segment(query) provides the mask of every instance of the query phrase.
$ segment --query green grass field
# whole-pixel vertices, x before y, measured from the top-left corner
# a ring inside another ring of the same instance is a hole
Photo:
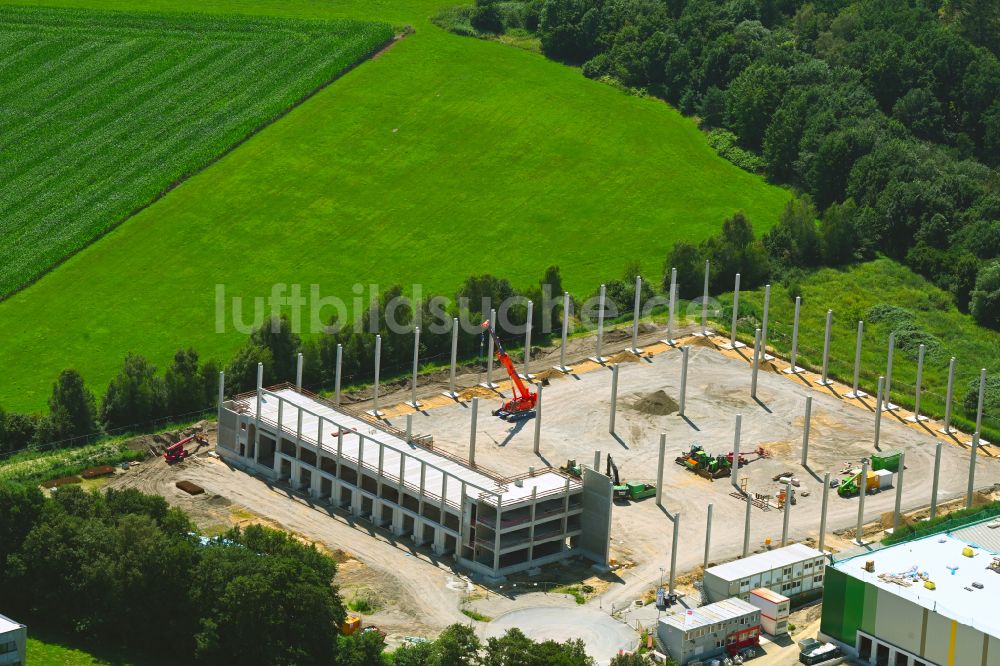
[[[0,12],[0,56],[5,63],[0,89],[4,112],[0,116],[0,244],[0,297],[26,284],[153,199],[171,185],[201,167],[345,69],[368,55],[392,38],[392,26],[351,21],[309,21],[248,17],[137,14],[28,7],[4,7]]]
[[[1000,334],[977,326],[970,317],[956,310],[951,297],[905,267],[883,258],[843,271],[824,268],[802,281],[798,365],[821,370],[826,311],[833,309],[830,374],[850,384],[853,379],[857,321],[866,319],[862,350],[861,387],[872,395],[876,393],[878,377],[885,374],[889,334],[892,328],[888,323],[872,323],[869,313],[871,307],[883,304],[898,306],[911,313],[913,326],[924,334],[922,338],[927,348],[924,368],[921,413],[939,418],[944,416],[949,358],[956,357],[956,371],[953,424],[967,432],[974,430],[975,410],[966,410],[962,404],[971,382],[978,386],[979,369],[985,366],[992,377],[1000,373]],[[893,402],[912,409],[915,395],[917,347],[920,341],[911,335],[910,341],[897,335],[891,386]],[[768,345],[787,354],[791,346],[794,301],[779,284],[772,287]],[[987,410],[984,417],[984,439],[1000,442],[1000,412]],[[759,321],[763,305],[763,290],[741,294],[741,312],[752,309]],[[743,332],[752,344],[753,330],[752,318],[745,324]],[[723,302],[731,302],[731,295],[720,297]],[[720,328],[729,330],[727,321]]]
[[[155,0],[142,8],[252,13],[301,18],[354,18],[412,25],[416,30],[380,57],[357,68],[97,242],[0,306],[1,405],[16,410],[41,408],[58,371],[75,366],[99,393],[128,349],[144,353],[162,367],[177,347],[193,345],[206,357],[228,358],[245,337],[229,326],[225,333],[215,333],[215,284],[225,284],[228,296],[266,297],[275,282],[319,284],[323,294],[349,296],[354,283],[422,283],[426,290],[452,294],[467,275],[491,271],[521,286],[537,281],[546,265],[560,264],[567,287],[577,294],[589,293],[600,280],[619,277],[627,260],[641,260],[650,276],[659,272],[667,248],[677,239],[699,240],[715,232],[725,216],[744,208],[760,232],[772,226],[789,194],[715,156],[694,124],[660,101],[635,97],[582,77],[578,71],[514,47],[452,35],[428,22],[448,0],[344,0],[320,4],[297,0]],[[47,4],[135,9],[135,0],[45,0]]]

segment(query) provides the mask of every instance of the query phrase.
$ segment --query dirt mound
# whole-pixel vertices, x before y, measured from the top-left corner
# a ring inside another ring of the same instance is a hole
[[[175,486],[179,489],[191,495],[196,495],[204,493],[204,489],[196,484],[186,480],[175,482]]]
[[[640,358],[639,356],[628,351],[622,351],[610,357],[606,360],[606,364],[611,365],[623,363],[639,362]]]
[[[459,399],[465,401],[471,400],[473,397],[488,398],[496,398],[497,394],[492,390],[479,386],[474,386],[463,390],[459,394]]]
[[[695,347],[704,347],[714,349],[718,348],[712,340],[711,338],[699,336],[691,336],[685,340],[685,344]]]
[[[554,368],[549,368],[533,374],[534,380],[536,382],[546,382],[556,378],[561,378],[566,375],[562,372]]]
[[[640,412],[645,414],[661,416],[676,413],[679,409],[679,404],[662,390],[660,390],[649,394],[637,400],[632,404],[632,408]]]
[[[62,477],[49,480],[41,484],[44,487],[48,489],[52,489],[60,487],[64,485],[75,484],[83,482],[80,476],[72,476]]]

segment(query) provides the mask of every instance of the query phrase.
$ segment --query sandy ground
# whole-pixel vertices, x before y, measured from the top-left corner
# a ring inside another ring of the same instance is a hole
[[[737,557],[742,549],[745,502],[732,496],[729,479],[707,481],[674,464],[673,458],[697,441],[714,455],[732,450],[736,414],[742,414],[741,448],[753,461],[739,471],[751,492],[773,494],[778,490],[772,476],[789,470],[800,480],[798,503],[790,512],[790,539],[814,543],[818,530],[823,475],[874,453],[874,400],[844,400],[848,386],[817,387],[815,375],[788,376],[779,372],[788,365],[779,359],[758,373],[758,401],[751,399],[749,350],[722,351],[723,339],[684,338],[691,346],[685,416],[650,413],[650,398],[668,406],[679,398],[681,351],[656,342],[665,331],[648,326],[641,329],[640,346],[651,352],[640,359],[619,352],[631,343],[628,331],[606,332],[604,353],[619,361],[619,394],[614,432],[609,432],[611,370],[584,359],[593,353],[593,338],[571,339],[566,355],[575,372],[565,376],[550,369],[559,359],[558,348],[535,350],[531,371],[545,382],[540,456],[532,452],[534,420],[511,425],[488,414],[510,390],[497,363],[493,379],[501,384],[499,393],[476,386],[486,375],[474,369],[460,374],[457,387],[468,397],[480,395],[476,461],[501,473],[522,474],[529,466],[562,465],[569,459],[592,465],[595,451],[613,455],[624,480],[656,481],[660,432],[667,437],[662,510],[653,499],[615,505],[613,512],[612,556],[618,566],[607,576],[587,579],[596,589],[583,607],[560,595],[485,596],[452,564],[380,530],[227,466],[206,451],[172,468],[158,458],[114,478],[109,485],[132,486],[160,494],[190,513],[201,528],[216,532],[235,524],[262,522],[288,530],[332,553],[341,563],[338,578],[346,599],[366,595],[384,608],[364,620],[388,631],[391,644],[408,635],[432,636],[449,623],[469,621],[460,608],[474,598],[476,609],[496,619],[476,626],[485,636],[524,609],[554,606],[547,614],[562,614],[559,621],[545,621],[546,637],[572,638],[577,614],[584,626],[593,612],[606,614],[648,593],[669,568],[672,527],[668,514],[680,515],[678,572],[695,572],[703,562],[708,504],[715,506],[709,562],[716,563]],[[943,438],[933,422],[917,426],[905,422],[905,411],[883,415],[880,448],[907,451],[902,508],[912,510],[928,505],[935,444],[944,438],[939,497],[944,500],[964,497],[969,466],[969,437]],[[380,403],[390,424],[405,428],[405,414],[413,414],[414,432],[433,434],[435,446],[467,456],[471,414],[468,404],[439,395],[447,386],[447,371],[421,377],[418,394],[424,405],[419,412],[401,403],[410,397],[408,385],[384,386]],[[827,547],[845,549],[857,519],[858,498],[842,499],[830,491]],[[752,509],[751,551],[781,540],[782,511]],[[877,537],[884,513],[893,509],[895,490],[866,497],[867,534]],[[982,447],[976,470],[977,488],[1000,482],[999,448]],[[805,396],[813,396],[808,468],[800,465]],[[584,566],[546,568],[541,578],[550,581],[590,575]],[[193,497],[173,487],[182,478],[203,486],[207,493]],[[697,604],[691,576],[679,576],[678,589]],[[364,392],[350,395],[356,409],[369,407]],[[756,448],[765,447],[771,457],[757,459]],[[594,638],[595,655],[609,647]]]
[[[848,386],[819,387],[811,374],[792,378],[780,372],[782,361],[758,373],[758,402],[750,397],[751,371],[744,354],[716,349],[725,341],[688,338],[690,350],[685,418],[675,414],[651,415],[635,407],[661,389],[675,402],[679,397],[681,351],[661,345],[647,347],[653,354],[619,364],[618,408],[614,433],[609,432],[611,370],[588,361],[575,363],[573,374],[546,373],[549,385],[544,387],[540,455],[533,454],[534,421],[525,421],[512,425],[488,415],[502,397],[481,398],[477,431],[476,462],[506,475],[524,472],[529,465],[564,465],[567,459],[593,465],[594,451],[601,451],[601,466],[610,452],[625,480],[656,481],[660,432],[667,435],[667,457],[664,467],[664,506],[667,511],[681,516],[677,569],[684,572],[702,564],[708,504],[715,505],[710,562],[721,562],[738,555],[742,548],[745,503],[733,497],[729,479],[707,481],[674,464],[674,458],[697,441],[715,455],[732,451],[736,414],[742,415],[741,448],[752,460],[756,449],[763,446],[772,457],[754,460],[739,471],[753,493],[775,494],[779,487],[771,478],[788,470],[800,480],[798,502],[791,510],[789,539],[800,540],[817,537],[824,472],[838,473],[847,461],[855,462],[874,453],[874,400],[843,400]],[[669,567],[672,523],[652,498],[636,503],[619,503],[614,507],[612,557],[636,563],[603,596],[604,605],[630,600],[659,575],[659,567]],[[935,444],[934,423],[917,428],[903,421],[907,413],[884,413],[879,448],[907,451],[902,507],[906,511],[929,503]],[[414,414],[414,430],[433,434],[436,447],[467,456],[471,415],[467,403],[450,403]],[[939,497],[945,499],[965,495],[969,462],[969,448],[951,440],[943,449]],[[769,537],[776,544],[782,534],[782,511],[752,510],[751,550],[761,550]],[[842,499],[831,491],[827,530],[840,530],[856,524],[858,499]],[[895,490],[867,496],[865,506],[866,520],[875,520],[894,507]],[[977,461],[977,488],[1000,481],[1000,467],[985,449]],[[805,398],[813,396],[808,468],[800,465]],[[400,426],[407,408],[401,408],[388,422]]]

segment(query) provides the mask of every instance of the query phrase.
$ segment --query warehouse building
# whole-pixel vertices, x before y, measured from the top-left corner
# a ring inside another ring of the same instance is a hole
[[[26,662],[26,650],[27,630],[26,626],[16,622],[0,614],[0,666],[23,666]]]
[[[662,647],[682,666],[697,662],[707,663],[713,658],[726,654],[731,656],[742,650],[759,644],[760,626],[760,610],[746,601],[734,598],[701,607],[667,615],[659,620],[657,627],[657,637]]]
[[[712,567],[704,572],[704,589],[709,602],[714,602],[733,597],[748,600],[752,590],[763,587],[788,597],[793,605],[817,598],[822,593],[825,559],[822,552],[800,543],[787,546]]]
[[[492,579],[580,555],[606,566],[608,560],[612,488],[608,477],[588,470],[581,479],[547,467],[515,477],[504,477],[434,447],[430,437],[414,437],[374,419],[351,412],[289,383],[237,396],[220,404],[217,453],[231,464],[290,486],[318,500],[389,529],[396,537],[408,537],[418,545],[428,544],[436,555],[454,555],[459,565]]]
[[[985,521],[948,533],[941,533],[847,558],[827,567],[820,635],[838,644],[848,653],[865,663],[881,666],[1000,666],[1000,613],[996,609],[1000,594],[1000,523]]]

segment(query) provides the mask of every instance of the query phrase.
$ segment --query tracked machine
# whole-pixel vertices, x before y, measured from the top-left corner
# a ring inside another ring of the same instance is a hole
[[[505,369],[512,382],[514,395],[511,399],[504,402],[499,409],[492,411],[493,415],[507,421],[516,421],[534,416],[538,393],[530,391],[518,375],[510,358],[489,321],[484,321],[481,326],[485,330],[492,336],[495,346],[495,356]]]

